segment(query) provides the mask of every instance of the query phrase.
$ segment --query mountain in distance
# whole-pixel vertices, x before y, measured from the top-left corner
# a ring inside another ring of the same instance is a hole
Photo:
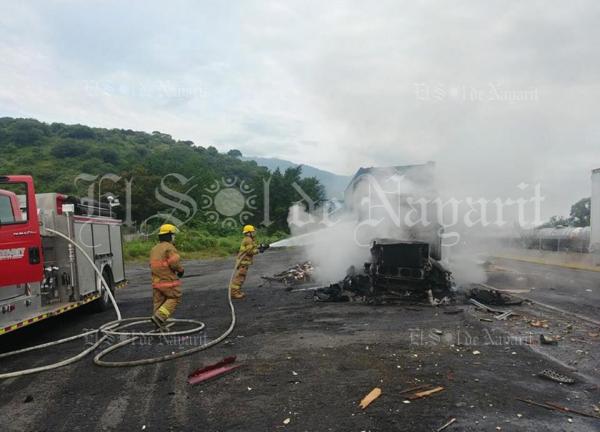
[[[251,160],[256,162],[259,166],[263,166],[274,172],[278,167],[282,172],[289,168],[297,167],[298,165],[302,165],[302,178],[311,177],[316,177],[324,187],[327,198],[343,198],[343,193],[350,181],[351,177],[337,174],[308,165],[295,163],[290,161],[276,158],[270,158],[249,156],[247,157],[242,157],[242,160]]]

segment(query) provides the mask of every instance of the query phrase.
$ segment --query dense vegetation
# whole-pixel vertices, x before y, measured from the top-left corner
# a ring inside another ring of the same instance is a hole
[[[163,183],[177,192],[185,192],[197,203],[198,211],[186,226],[217,238],[239,233],[239,226],[230,223],[223,226],[223,216],[216,224],[210,214],[210,208],[203,208],[203,198],[211,193],[207,190],[216,182],[223,186],[223,179],[236,179],[233,188],[239,189],[244,183],[248,188],[247,197],[252,197],[252,208],[244,222],[259,225],[265,220],[265,182],[269,183],[268,222],[263,232],[269,235],[288,230],[286,221],[289,207],[302,198],[292,184],[297,183],[305,193],[317,202],[324,198],[323,188],[315,178],[301,178],[301,168],[291,168],[282,173],[278,170],[271,172],[252,161],[242,161],[240,151],[232,150],[225,154],[221,153],[214,147],[202,147],[190,141],[176,141],[169,135],[159,132],[146,133],[129,130],[94,128],[82,125],[48,124],[31,119],[0,118],[0,174],[29,174],[34,177],[38,192],[56,191],[70,194],[87,195],[91,182],[81,181],[76,184],[75,179],[82,174],[97,175],[116,174],[122,179],[115,183],[109,180],[102,182],[102,193],[109,192],[116,194],[123,205],[115,210],[121,218],[126,216],[126,180],[131,180],[131,218],[136,228],[143,221],[159,212],[172,211],[174,207],[158,200],[156,194],[161,187],[161,180],[173,172],[191,180],[183,184],[171,175]],[[190,204],[184,202],[185,206],[172,214],[182,220],[187,219]],[[153,224],[160,224],[160,218],[154,217]],[[239,217],[235,216],[235,223],[240,224]]]
[[[202,229],[186,229],[176,236],[175,242],[178,250],[184,259],[199,259],[215,257],[225,257],[235,253],[239,250],[241,239],[239,232],[233,232],[223,235],[218,235],[211,234]],[[125,248],[125,259],[129,261],[142,261],[147,260],[151,249],[156,243],[154,240],[140,238],[126,243]],[[285,235],[281,232],[270,234],[259,232],[257,240],[260,243],[270,244],[283,238]]]

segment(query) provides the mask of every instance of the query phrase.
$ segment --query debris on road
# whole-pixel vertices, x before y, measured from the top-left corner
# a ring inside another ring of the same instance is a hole
[[[433,386],[430,384],[426,384],[422,385],[406,389],[399,392],[399,394],[404,394],[418,391],[422,391],[426,389],[429,389]]]
[[[495,319],[500,320],[506,320],[509,316],[513,315],[513,312],[510,310],[495,316]]]
[[[305,263],[295,265],[282,272],[275,274],[272,276],[261,276],[262,279],[270,284],[274,282],[283,284],[286,288],[291,289],[293,285],[298,285],[303,283],[312,281],[312,277],[314,272],[314,267],[310,261],[303,262]]]
[[[376,387],[368,394],[361,400],[359,405],[361,409],[365,409],[375,400],[382,394],[382,390],[378,387]]]
[[[482,303],[475,299],[471,298],[469,302],[478,308],[487,312],[492,313],[498,314],[498,316],[501,316],[506,314],[509,313],[504,319],[512,313],[511,311],[507,311],[494,308],[491,307],[483,303]]]
[[[527,399],[523,399],[517,398],[516,400],[523,402],[532,406],[536,406],[550,410],[561,412],[567,414],[575,414],[586,417],[590,418],[599,419],[600,421],[600,416],[598,416],[569,408],[558,405],[550,402],[546,402],[542,403]]]
[[[558,345],[558,341],[557,337],[548,337],[543,334],[540,334],[540,343],[544,345]]]
[[[546,401],[545,404],[557,410],[567,413],[571,413],[579,415],[590,418],[600,419],[600,416],[597,416],[593,414],[589,414],[584,412],[572,409],[565,407]]]
[[[436,428],[436,432],[440,432],[444,430],[451,425],[456,422],[456,418],[451,418],[450,420],[443,425],[437,429]]]
[[[560,373],[551,369],[545,369],[539,373],[538,376],[554,381],[560,383],[567,384],[571,384],[575,383],[575,379]]]
[[[443,266],[437,253],[430,253],[433,248],[429,243],[420,241],[404,241],[388,239],[376,239],[372,241],[370,261],[364,263],[362,270],[352,265],[348,268],[344,280],[314,291],[314,300],[319,301],[339,302],[346,301],[365,301],[375,304],[381,304],[389,302],[406,301],[424,303],[426,302],[432,306],[446,305],[455,301],[456,287],[450,271]]]
[[[290,423],[291,421],[291,419],[289,418],[287,418],[283,420],[283,424],[286,425]]]
[[[23,402],[25,403],[29,403],[33,401],[34,400],[33,396],[29,395],[27,395]]]
[[[443,391],[445,387],[439,386],[432,389],[419,392],[415,393],[408,398],[411,400],[413,400],[427,397],[442,391]]]
[[[530,320],[529,323],[530,326],[538,328],[547,328],[549,327],[548,322],[547,320]]]
[[[472,288],[468,294],[471,299],[491,305],[500,306],[519,305],[523,303],[523,300],[499,291],[493,288],[482,285],[480,285],[484,288]]]
[[[243,365],[233,365],[236,359],[236,356],[230,356],[232,357],[227,357],[220,361],[212,365],[207,366],[203,368],[198,369],[188,376],[188,384],[193,385],[231,372],[241,367]]]
[[[454,309],[450,310],[446,310],[442,312],[445,314],[452,315],[462,313],[463,311],[463,309]]]
[[[320,288],[314,291],[313,296],[313,301],[324,302],[348,302],[356,299],[355,293],[346,290],[339,284],[333,284],[328,287]]]

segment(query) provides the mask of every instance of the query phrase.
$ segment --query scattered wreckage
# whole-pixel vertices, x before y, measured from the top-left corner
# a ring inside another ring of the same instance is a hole
[[[477,284],[478,286],[473,287],[469,290],[468,295],[471,299],[486,304],[484,305],[505,306],[514,306],[522,304],[524,300],[509,294],[500,291],[484,284]]]
[[[342,281],[314,291],[314,301],[344,302],[349,301],[365,301],[376,303],[394,300],[427,301],[432,305],[449,304],[454,300],[456,291],[451,272],[443,266],[439,260],[434,258],[430,252],[430,244],[422,241],[403,241],[383,239],[378,239],[372,242],[370,262],[365,263],[362,271],[358,271],[354,266],[350,267],[345,278]]]
[[[276,283],[283,284],[287,290],[291,290],[293,286],[298,285],[312,281],[312,277],[314,272],[314,268],[310,260],[303,263],[293,266],[282,272],[269,276],[260,276],[270,287],[272,283]]]

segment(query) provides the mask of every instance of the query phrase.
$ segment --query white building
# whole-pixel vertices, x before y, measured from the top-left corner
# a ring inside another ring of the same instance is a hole
[[[591,207],[591,249],[595,255],[594,262],[596,265],[600,265],[600,168],[599,168],[592,171],[592,184]]]

